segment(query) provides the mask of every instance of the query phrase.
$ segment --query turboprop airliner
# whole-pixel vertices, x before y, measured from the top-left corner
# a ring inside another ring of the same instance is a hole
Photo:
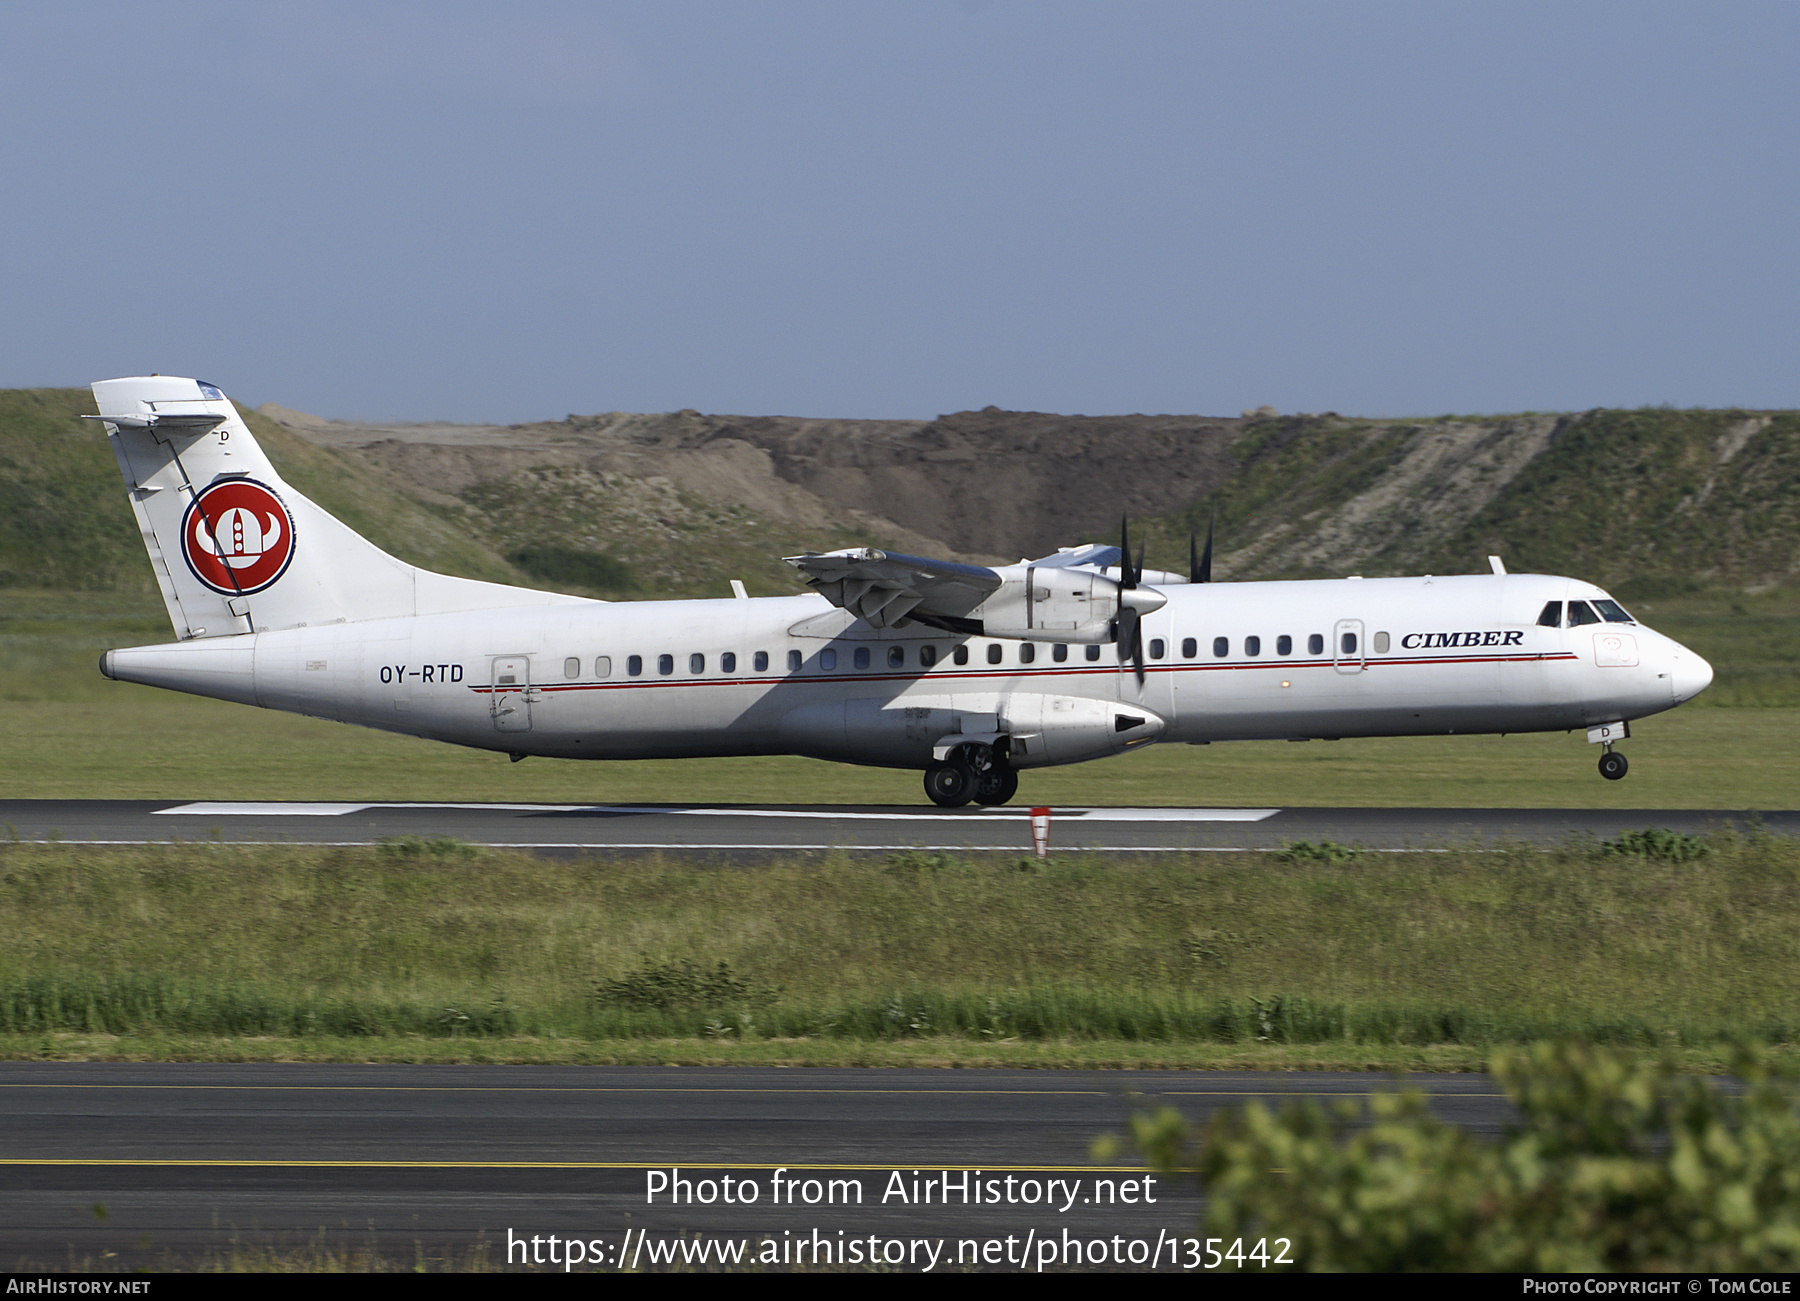
[[[108,677],[510,754],[599,760],[785,754],[922,771],[926,795],[941,807],[1009,802],[1024,770],[1106,757],[1151,744],[1585,730],[1607,779],[1624,777],[1629,722],[1688,701],[1712,681],[1703,658],[1638,622],[1603,590],[1574,578],[1493,571],[1477,575],[1272,582],[1211,582],[1211,533],[1203,556],[1191,543],[1188,575],[1145,571],[1128,544],[1072,546],[1032,561],[990,568],[863,548],[787,557],[814,590],[783,597],[695,600],[611,602],[442,575],[407,564],[381,550],[285,484],[221,389],[196,379],[155,376],[98,381],[92,388],[178,640],[105,652],[100,669]]]

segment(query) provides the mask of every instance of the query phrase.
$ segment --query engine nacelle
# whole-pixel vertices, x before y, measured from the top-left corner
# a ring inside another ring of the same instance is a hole
[[[923,769],[941,750],[967,744],[993,745],[1005,749],[1014,767],[1029,768],[1076,762],[1122,752],[1159,739],[1166,728],[1166,719],[1138,706],[1067,696],[1011,693],[957,704],[943,699],[918,699],[907,702],[879,699],[821,702],[791,710],[780,723],[783,740],[793,752],[834,761]]]
[[[1120,608],[1120,584],[1088,570],[1047,567],[1010,567],[1000,572],[1007,576],[1001,587],[968,614],[971,619],[979,620],[986,636],[1077,643],[1105,643],[1113,640],[1112,622]]]
[[[1122,752],[1157,740],[1167,728],[1166,719],[1137,705],[1058,695],[1018,694],[1002,698],[999,712],[1001,729],[1009,738],[1011,763],[1017,768],[1031,768],[1083,761]]]

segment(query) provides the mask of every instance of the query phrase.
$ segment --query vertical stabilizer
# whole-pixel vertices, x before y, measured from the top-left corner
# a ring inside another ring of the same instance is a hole
[[[176,633],[184,639],[396,616],[568,602],[576,598],[441,575],[418,569],[387,554],[284,483],[230,401],[217,387],[189,378],[150,376],[96,382],[92,387]]]

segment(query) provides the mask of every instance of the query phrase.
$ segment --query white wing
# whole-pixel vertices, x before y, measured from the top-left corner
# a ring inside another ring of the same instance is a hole
[[[783,558],[809,577],[809,585],[832,602],[878,628],[899,627],[911,620],[952,631],[976,631],[956,626],[1003,584],[1002,575],[992,569],[863,548]]]

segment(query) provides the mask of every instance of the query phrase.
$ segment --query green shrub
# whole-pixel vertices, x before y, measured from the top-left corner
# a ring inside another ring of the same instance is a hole
[[[527,546],[511,552],[506,558],[533,577],[552,583],[573,585],[610,591],[631,591],[637,588],[636,576],[630,565],[604,553],[552,546]]]
[[[1343,845],[1329,840],[1322,840],[1316,843],[1303,841],[1290,844],[1276,856],[1281,861],[1294,864],[1329,864],[1353,861],[1360,851],[1355,847]]]
[[[1225,1241],[1288,1238],[1293,1264],[1308,1270],[1404,1271],[1793,1270],[1800,1262],[1800,1123],[1792,1091],[1746,1049],[1736,1068],[1741,1090],[1676,1076],[1669,1067],[1576,1041],[1496,1052],[1493,1072],[1523,1119],[1498,1142],[1486,1142],[1432,1117],[1418,1092],[1376,1094],[1366,1114],[1353,1102],[1326,1109],[1310,1100],[1273,1113],[1258,1103],[1217,1115],[1201,1136],[1170,1109],[1134,1120],[1134,1138],[1158,1169],[1200,1173],[1209,1201],[1205,1231]]]
[[[1617,840],[1602,842],[1599,848],[1602,854],[1634,856],[1671,862],[1695,861],[1707,856],[1710,847],[1703,839],[1666,829],[1649,828],[1644,830],[1622,833]]]
[[[719,1008],[728,1005],[768,1006],[779,993],[779,987],[750,981],[732,973],[727,962],[721,960],[714,969],[703,968],[690,960],[653,965],[647,963],[638,971],[613,980],[594,983],[593,999],[600,1004],[641,1009]]]

